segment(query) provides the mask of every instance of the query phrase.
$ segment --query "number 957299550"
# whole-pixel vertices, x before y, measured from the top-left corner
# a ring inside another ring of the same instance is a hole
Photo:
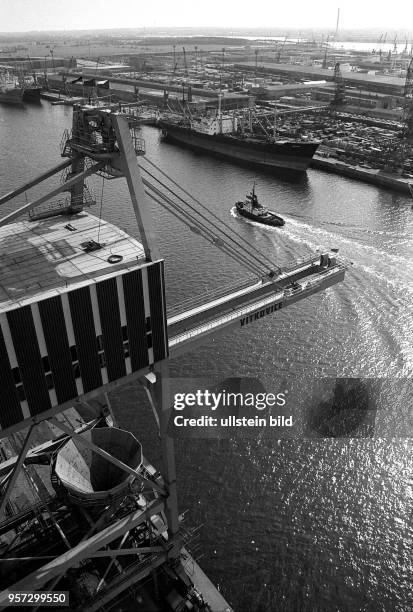
[[[32,606],[36,604],[40,604],[43,606],[48,605],[69,607],[69,593],[67,592],[28,591],[23,592],[10,592],[7,594],[8,606],[18,605],[19,606]]]

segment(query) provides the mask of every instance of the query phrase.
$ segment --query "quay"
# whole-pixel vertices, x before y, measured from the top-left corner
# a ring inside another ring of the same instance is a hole
[[[374,168],[364,168],[360,166],[348,164],[343,161],[328,157],[328,158],[315,154],[311,163],[311,167],[321,170],[334,173],[364,182],[375,185],[382,188],[397,191],[406,194],[410,194],[410,185],[413,184],[413,179],[404,178],[398,175],[390,173]]]
[[[175,114],[184,117],[208,116],[219,111],[240,113],[253,110],[257,119],[250,120],[250,133],[256,136],[272,135],[276,125],[275,138],[322,143],[311,164],[313,168],[335,173],[406,194],[413,179],[412,120],[413,71],[410,56],[396,47],[385,55],[379,49],[372,53],[334,48],[321,41],[254,41],[225,39],[225,47],[220,46],[220,38],[185,39],[181,48],[174,39],[148,40],[146,49],[129,51],[120,47],[102,61],[90,45],[88,60],[81,56],[81,47],[70,59],[54,55],[47,60],[7,57],[7,70],[28,70],[33,67],[38,83],[43,85],[42,97],[52,103],[70,105],[99,98],[104,102],[143,103],[154,108],[153,115],[163,114],[165,119]],[[141,117],[141,122],[156,126],[156,118]],[[320,155],[322,147],[328,154]],[[197,46],[189,48],[190,41]]]

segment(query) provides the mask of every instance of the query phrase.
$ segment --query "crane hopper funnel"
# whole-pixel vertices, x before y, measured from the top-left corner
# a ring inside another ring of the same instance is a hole
[[[115,465],[89,448],[71,438],[57,454],[53,472],[58,479],[58,486],[64,488],[74,503],[91,506],[104,504],[117,498],[124,496],[134,477],[123,469]],[[134,435],[129,432],[113,427],[105,427],[90,430],[81,434],[81,437],[96,445],[136,471],[142,463],[142,447]]]

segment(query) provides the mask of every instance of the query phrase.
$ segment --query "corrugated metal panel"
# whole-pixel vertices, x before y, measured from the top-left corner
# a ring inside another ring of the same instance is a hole
[[[29,408],[31,414],[37,414],[51,408],[51,402],[46,383],[44,370],[42,364],[36,333],[30,306],[25,306],[21,308],[13,310],[7,313],[7,317],[13,341],[14,347]]]
[[[126,375],[125,359],[123,348],[123,342],[116,279],[112,278],[101,282],[96,285],[102,331],[104,351],[106,358],[106,364],[109,381],[113,381]]]
[[[164,261],[160,261],[160,266],[161,279],[162,291],[163,306],[164,326],[164,331],[165,353],[165,357],[169,356],[169,345],[167,327],[166,301],[165,290],[164,264]]]
[[[23,419],[23,415],[17,393],[14,379],[12,374],[3,334],[0,327],[0,385],[1,393],[0,416],[0,427],[3,429],[18,422]]]
[[[143,292],[141,270],[136,270],[123,275],[123,284],[127,322],[130,355],[132,370],[136,371],[143,368],[149,364],[147,340],[146,339],[146,328]]]
[[[71,399],[78,395],[73,372],[72,361],[70,353],[62,305],[60,295],[38,303],[41,321],[44,335],[58,403],[62,403]]]
[[[97,342],[89,287],[85,287],[67,293],[69,301],[79,363],[84,392],[87,392],[102,386],[102,379],[98,357]]]
[[[162,269],[160,263],[147,267],[150,300],[151,320],[151,324],[153,344],[154,358],[155,362],[161,360],[166,356],[165,335],[165,327],[164,329],[165,316],[163,300],[163,292],[161,280]]]

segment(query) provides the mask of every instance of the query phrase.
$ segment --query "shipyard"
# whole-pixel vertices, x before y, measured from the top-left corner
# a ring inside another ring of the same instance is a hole
[[[413,264],[413,39],[407,25],[413,13],[378,7],[375,13],[346,3],[326,8],[320,1],[276,8],[266,2],[244,14],[233,2],[221,7],[214,0],[201,20],[199,7],[144,6],[74,1],[71,6],[6,0],[0,35],[0,608],[89,612],[297,612],[347,609],[407,612],[411,607],[412,546]]]

